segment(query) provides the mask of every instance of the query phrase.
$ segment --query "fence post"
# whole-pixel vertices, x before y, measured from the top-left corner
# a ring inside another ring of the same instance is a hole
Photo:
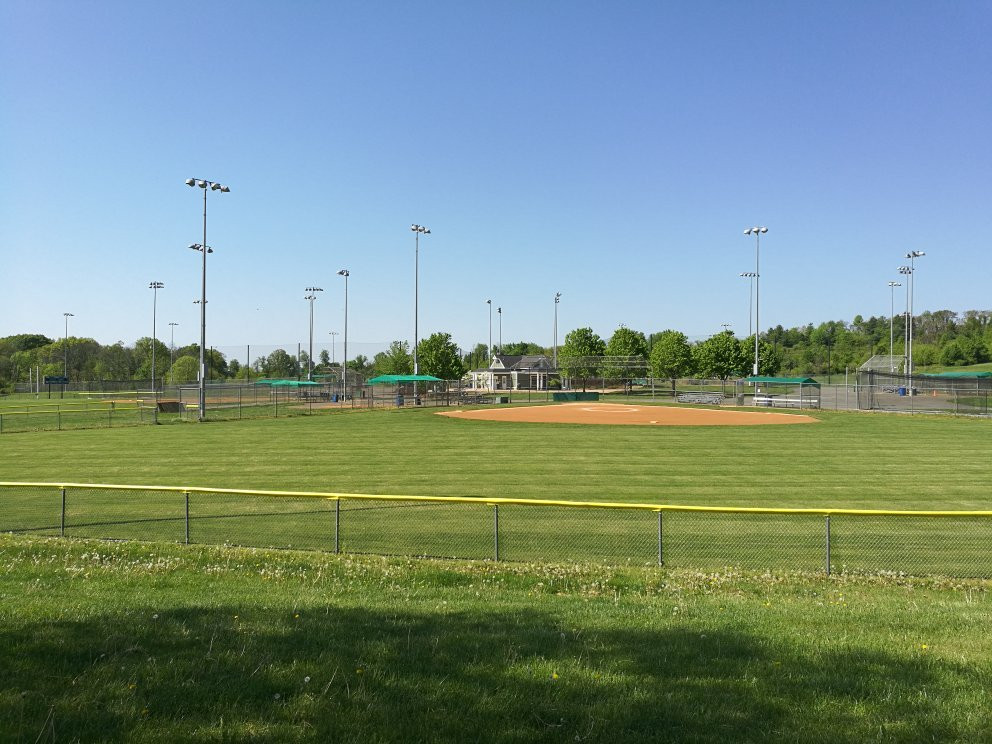
[[[61,414],[60,409],[56,411],[57,419],[57,430],[61,432]]]
[[[658,566],[664,566],[663,555],[663,512],[658,509],[657,516],[657,537],[658,559]]]
[[[337,498],[335,502],[335,514],[334,537],[334,550],[335,554],[340,553],[340,519],[341,499]]]
[[[494,520],[493,524],[494,534],[494,561],[500,561],[499,550],[499,509],[498,504],[493,504],[494,512]]]
[[[189,492],[184,490],[185,510],[185,544],[189,546],[190,540],[190,528],[189,505]]]
[[[64,537],[65,529],[66,503],[66,487],[61,487],[61,507],[60,530],[60,537]]]
[[[828,576],[831,574],[831,530],[830,517],[828,514],[825,518],[825,571]]]

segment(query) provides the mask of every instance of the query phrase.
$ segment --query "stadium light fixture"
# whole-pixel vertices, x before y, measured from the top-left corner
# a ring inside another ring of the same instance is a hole
[[[203,191],[203,243],[190,245],[191,249],[199,250],[202,254],[202,268],[200,314],[199,384],[198,409],[198,421],[203,422],[206,418],[206,340],[205,336],[206,318],[206,262],[207,254],[213,252],[207,243],[207,190],[213,190],[227,193],[231,190],[227,187],[206,179],[188,178],[185,182],[188,187],[200,187]]]
[[[343,371],[343,390],[344,400],[348,401],[347,372],[347,363],[348,353],[347,349],[348,337],[348,279],[350,276],[350,271],[346,269],[342,269],[337,272],[339,276],[343,276],[345,280],[344,331],[344,348]]]
[[[767,227],[761,226],[757,226],[746,229],[744,232],[745,236],[755,235],[755,269],[754,273],[755,291],[755,297],[754,316],[755,320],[754,329],[755,343],[754,352],[753,375],[757,377],[759,368],[759,347],[760,325],[759,319],[760,299],[760,265],[759,261],[760,253],[760,235],[768,232]]]
[[[317,297],[316,292],[323,292],[322,288],[312,286],[305,289],[308,294],[303,298],[309,301],[309,341],[308,364],[308,381],[312,380],[313,364],[313,304]]]
[[[153,291],[153,333],[151,373],[151,379],[153,394],[157,399],[157,390],[155,378],[155,355],[157,339],[157,326],[156,322],[157,300],[157,291],[165,286],[161,281],[153,281],[148,285]]]
[[[414,358],[414,374],[419,375],[419,369],[418,348],[419,342],[418,320],[419,306],[419,239],[420,235],[427,235],[431,234],[431,230],[423,225],[413,224],[409,227],[415,234],[415,327],[414,348],[413,352]]]

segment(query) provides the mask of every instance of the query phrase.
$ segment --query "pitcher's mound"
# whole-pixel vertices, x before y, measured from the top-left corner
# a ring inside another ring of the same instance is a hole
[[[737,426],[814,423],[816,419],[808,415],[787,413],[690,408],[670,406],[645,406],[604,403],[578,402],[558,405],[522,406],[464,411],[441,412],[437,415],[477,420],[546,423],[637,425],[722,426]]]

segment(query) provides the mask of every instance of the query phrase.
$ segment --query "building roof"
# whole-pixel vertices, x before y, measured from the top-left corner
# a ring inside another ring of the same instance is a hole
[[[489,369],[497,369],[522,371],[551,369],[551,365],[546,355],[541,354],[525,355],[506,355],[496,354],[493,358]]]

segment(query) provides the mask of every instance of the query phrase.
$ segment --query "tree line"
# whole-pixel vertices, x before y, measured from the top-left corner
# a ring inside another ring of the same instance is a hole
[[[729,330],[695,342],[676,329],[647,334],[621,325],[607,340],[585,327],[568,332],[558,351],[560,369],[574,380],[598,377],[629,379],[649,376],[672,380],[692,376],[727,379],[750,374],[754,355],[754,336],[738,340]],[[22,334],[0,338],[0,390],[9,391],[13,382],[26,382],[36,368],[44,376],[61,376],[66,369],[70,380],[148,381],[152,376],[153,345],[155,378],[167,384],[186,384],[197,380],[199,349],[196,343],[171,350],[165,343],[144,336],[130,346],[121,343],[103,345],[90,338],[51,339],[41,334]],[[759,340],[759,373],[793,376],[827,376],[855,368],[874,355],[889,353],[890,317],[856,317],[851,321],[830,321],[785,329],[780,325],[763,332]],[[960,314],[949,310],[927,311],[913,318],[914,362],[916,368],[964,366],[992,361],[992,310],[970,310]],[[553,349],[522,340],[491,349],[482,343],[463,353],[446,333],[436,333],[420,341],[417,351],[420,372],[446,379],[460,379],[468,370],[487,368],[493,352],[512,355],[543,354],[552,357]],[[211,348],[205,354],[210,379],[221,380],[306,377],[309,361],[307,354],[278,349],[245,365]],[[413,355],[408,341],[393,341],[388,349],[369,359],[360,355],[348,361],[348,368],[366,377],[382,374],[410,374],[413,370]],[[898,358],[904,354],[905,316],[891,318],[893,352]],[[341,365],[330,362],[326,349],[314,362],[315,374],[339,372]]]

